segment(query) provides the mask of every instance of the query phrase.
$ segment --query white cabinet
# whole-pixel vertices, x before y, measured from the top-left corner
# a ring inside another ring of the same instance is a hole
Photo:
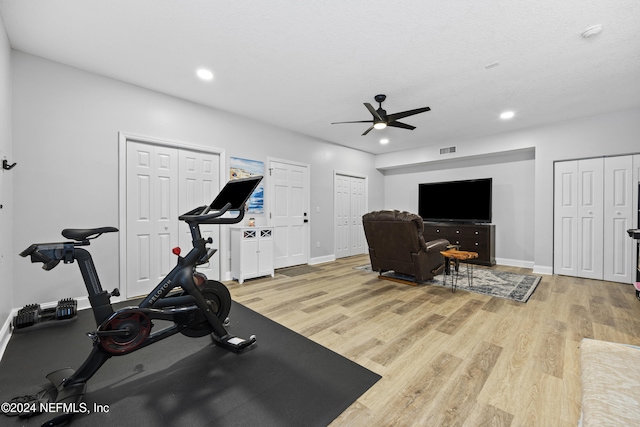
[[[237,280],[241,285],[246,279],[270,275],[274,277],[273,227],[231,227],[231,270],[232,278]]]

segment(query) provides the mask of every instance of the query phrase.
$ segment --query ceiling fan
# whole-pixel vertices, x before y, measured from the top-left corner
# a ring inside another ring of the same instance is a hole
[[[375,101],[379,103],[379,107],[376,111],[370,103],[364,103],[365,106],[373,116],[373,120],[358,121],[336,122],[331,124],[356,123],[374,123],[361,135],[363,136],[368,134],[373,129],[383,129],[388,126],[412,130],[416,127],[397,121],[398,120],[413,115],[425,112],[430,111],[429,107],[420,108],[388,115],[384,109],[382,109],[381,103],[385,101],[387,95],[381,94],[374,96]]]

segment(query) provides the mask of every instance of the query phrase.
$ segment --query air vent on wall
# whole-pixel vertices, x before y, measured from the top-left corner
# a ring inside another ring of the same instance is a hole
[[[440,154],[443,155],[441,154],[455,153],[456,151],[456,147],[454,146],[451,147],[443,148],[440,149]]]

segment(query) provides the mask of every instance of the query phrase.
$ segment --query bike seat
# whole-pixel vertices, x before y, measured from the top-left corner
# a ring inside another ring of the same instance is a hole
[[[99,227],[101,228],[83,229],[64,229],[62,232],[62,236],[66,238],[78,241],[82,241],[87,240],[91,236],[95,235],[94,239],[95,238],[104,233],[116,232],[120,231],[114,227]]]

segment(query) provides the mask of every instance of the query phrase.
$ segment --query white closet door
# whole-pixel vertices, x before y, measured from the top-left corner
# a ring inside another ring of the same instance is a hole
[[[604,158],[604,274],[604,280],[628,283],[632,283],[633,264],[632,260],[634,241],[627,235],[627,230],[633,228],[633,183],[632,179],[633,171],[633,158],[630,156]]]
[[[335,202],[335,230],[336,252],[336,258],[338,258],[350,256],[350,234],[351,230],[350,223],[350,215],[351,187],[350,178],[346,176],[336,174],[334,180]]]
[[[127,298],[148,294],[173,267],[176,258],[170,250],[178,244],[178,223],[176,207],[178,203],[178,158],[177,149],[134,142],[129,142],[127,146],[127,264]]]
[[[366,179],[362,177],[358,177],[336,174],[334,179],[335,239],[335,252],[336,258],[339,258],[362,254],[366,253],[367,248],[365,235],[362,223],[362,217],[366,212],[367,207],[366,202]]]
[[[220,156],[215,154],[179,149],[179,200],[178,215],[183,214],[197,207],[210,204],[220,190]],[[207,264],[198,267],[197,270],[205,274],[209,279],[220,280],[220,251],[217,251]],[[211,238],[214,242],[207,247],[220,249],[220,225],[200,225],[202,238]],[[180,227],[179,245],[185,253],[192,247],[192,237],[188,225],[180,220],[179,229]]]
[[[626,283],[632,283],[635,275],[635,243],[626,232],[629,228],[635,228],[638,212],[637,188],[640,177],[640,163],[640,156],[618,156],[613,157],[560,162],[555,164],[554,226],[554,273]]]
[[[633,204],[634,207],[632,217],[632,229],[640,229],[640,154],[638,154],[633,156],[633,176],[632,180]],[[638,249],[636,240],[632,240],[632,263],[636,265],[636,269],[640,270],[640,254],[637,253]],[[640,282],[640,277],[638,277],[632,267],[632,278],[631,283]]]
[[[578,276],[587,278],[602,279],[603,273],[603,158],[579,160],[578,163],[578,268]]]
[[[365,178],[351,177],[350,210],[351,215],[350,226],[351,230],[350,235],[350,255],[357,255],[365,253],[365,237],[362,222],[362,217],[365,213]]]
[[[578,276],[577,259],[577,238],[578,204],[577,196],[578,192],[578,162],[556,162],[554,176],[554,274]]]

